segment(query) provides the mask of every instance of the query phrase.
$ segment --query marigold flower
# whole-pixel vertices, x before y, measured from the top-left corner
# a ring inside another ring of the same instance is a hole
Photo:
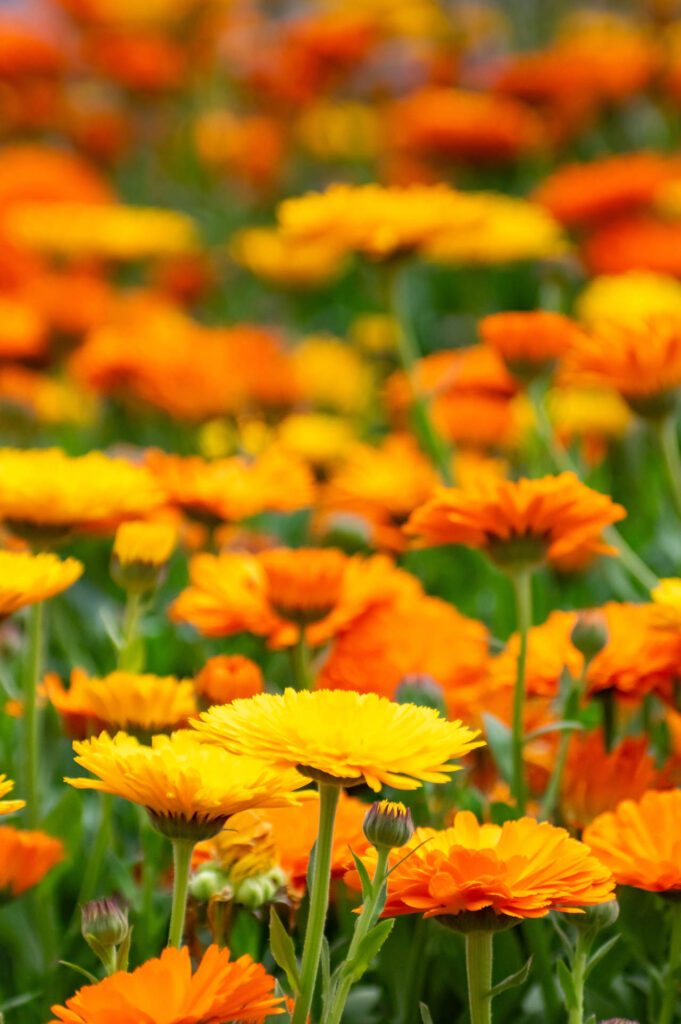
[[[93,422],[96,405],[91,395],[87,395],[68,380],[60,380],[41,372],[37,372],[20,365],[13,364],[0,367],[0,402],[40,423],[49,424],[71,423],[80,426],[88,425]]]
[[[368,160],[376,157],[383,139],[382,125],[380,112],[366,102],[329,100],[321,98],[300,110],[295,127],[296,137],[307,152],[319,160],[334,161]]]
[[[584,456],[591,463],[600,461],[607,449],[607,441],[620,439],[626,435],[632,423],[632,411],[616,391],[603,389],[556,387],[547,394],[547,411],[559,439],[566,447],[576,438],[582,441]]]
[[[481,340],[501,356],[511,371],[521,378],[539,372],[561,357],[571,348],[580,332],[576,324],[567,317],[557,313],[541,311],[526,312],[505,312],[488,315],[479,321],[478,328]]]
[[[48,673],[44,682],[46,695],[60,714],[70,736],[83,737],[94,730],[108,729],[112,731],[126,730],[143,739],[157,733],[168,732],[186,725],[188,721],[197,711],[193,682],[176,678],[117,671],[100,678],[89,678],[82,669],[73,669],[68,691],[55,673]]]
[[[247,954],[232,962],[229,949],[212,945],[206,951],[197,968],[193,973],[188,948],[166,948],[159,958],[147,961],[131,973],[120,971],[93,985],[84,986],[62,1006],[56,1005],[50,1008],[56,1019],[49,1024],[138,1024],[144,1019],[151,1020],[158,1016],[160,1006],[167,1024],[210,1024],[215,1021],[231,1022],[246,1021],[262,1024],[268,1015],[280,1013],[281,999],[274,995],[275,980]]]
[[[681,275],[681,260],[679,256],[679,242],[681,238],[681,224],[658,219],[650,215],[640,214],[604,224],[591,234],[582,245],[582,259],[591,274],[615,274],[645,270],[657,273],[677,276]]]
[[[194,685],[197,696],[208,706],[229,703],[235,699],[251,697],[264,691],[264,682],[262,672],[257,663],[246,657],[238,655],[220,655],[210,658],[195,678]]]
[[[38,144],[16,144],[4,146],[0,155],[0,208],[9,207],[17,203],[28,202],[66,202],[109,203],[114,198],[110,187],[104,176],[95,167],[82,157],[66,150]]]
[[[491,557],[503,564],[522,562],[561,561],[600,554],[615,554],[614,550],[602,540],[601,530],[625,516],[625,510],[609,498],[587,487],[572,473],[564,473],[557,476],[531,480],[487,482],[477,490],[465,491],[454,488],[439,488],[431,499],[413,513],[405,528],[408,534],[417,537],[421,546],[436,546],[442,544],[462,544],[487,550]]]
[[[449,773],[457,769],[450,759],[462,756],[481,744],[476,738],[479,734],[456,722],[446,722],[435,710],[411,705],[397,705],[374,694],[359,694],[349,691],[296,691],[288,688],[283,695],[262,694],[203,712],[193,724],[203,739],[239,754],[247,751],[280,767],[299,767],[313,777],[348,785],[364,781],[377,792],[383,783],[401,789],[415,789],[424,781],[446,781]]]
[[[294,801],[292,791],[306,784],[306,780],[294,770],[281,770],[252,756],[236,757],[219,747],[199,743],[195,734],[184,732],[152,737],[151,746],[143,746],[133,737],[120,732],[113,738],[106,733],[89,740],[73,742],[77,763],[93,773],[97,778],[66,778],[67,783],[79,789],[93,789],[119,796],[146,808],[156,829],[171,837],[206,838],[217,833],[231,815],[251,807],[283,805]]]
[[[681,283],[673,277],[648,271],[631,270],[623,274],[601,275],[592,279],[581,292],[576,303],[577,317],[589,328],[594,328],[602,321],[609,320],[630,323],[659,315],[681,317]]]
[[[25,807],[25,801],[21,800],[3,800],[2,798],[8,794],[14,788],[14,782],[6,777],[4,774],[0,774],[0,816],[12,813]]]
[[[335,240],[322,238],[312,240],[291,238],[276,228],[245,228],[232,237],[229,249],[234,260],[256,276],[279,286],[295,288],[315,288],[329,283],[341,274],[346,262],[346,252]]]
[[[15,551],[0,551],[0,620],[27,605],[38,603],[60,593],[69,587],[81,576],[84,567],[80,562],[72,558],[62,560],[50,553],[31,554],[27,552]]]
[[[289,415],[279,423],[277,431],[277,440],[282,449],[323,470],[341,461],[355,440],[356,433],[351,423],[338,417],[321,413],[301,413]]]
[[[3,825],[0,829],[0,901],[17,897],[41,881],[48,871],[66,857],[62,841],[39,831],[26,831]]]
[[[286,154],[286,138],[284,126],[276,117],[263,114],[239,116],[227,109],[210,109],[201,113],[196,122],[194,132],[197,151],[201,161],[211,168],[227,173],[254,189],[265,192],[277,184],[280,178]]]
[[[583,735],[573,734],[562,779],[560,805],[563,818],[571,827],[582,829],[603,812],[614,809],[623,799],[637,800],[647,791],[656,787],[657,773],[653,757],[649,754],[647,737],[626,737],[610,751],[606,750],[601,729]],[[588,773],[583,769],[588,764]]]
[[[18,297],[2,295],[0,299],[0,357],[4,360],[18,360],[39,358],[45,356],[47,344],[45,319],[32,303]]]
[[[215,864],[221,871],[229,873],[230,880],[237,882],[271,870],[276,864],[277,859],[272,827],[266,819],[264,810],[246,810],[232,816],[228,829],[224,829],[214,837],[200,842],[195,846],[192,855],[192,871],[206,864]]]
[[[681,868],[678,854],[681,844],[681,790],[676,789],[664,792],[648,791],[637,801],[624,799],[615,810],[600,814],[584,831],[583,840],[602,864],[612,872],[616,883],[655,892],[668,892],[681,889]]]
[[[312,335],[303,339],[295,348],[292,357],[294,371],[298,379],[301,397],[319,407],[348,413],[359,412],[366,408],[371,395],[371,374],[368,367],[354,350],[344,342],[329,336]]]
[[[137,520],[120,524],[116,532],[111,562],[112,576],[118,584],[128,591],[142,593],[155,587],[162,576],[164,567],[172,554],[176,544],[178,531],[175,523],[169,520]]]
[[[651,590],[651,597],[653,602],[655,618],[661,626],[681,629],[681,578],[675,577],[661,579],[656,587]]]
[[[502,825],[480,824],[470,811],[456,813],[453,825],[441,831],[429,828],[418,828],[409,843],[391,853],[390,861],[395,863],[404,858],[389,876],[387,900],[382,917],[419,913],[426,917],[436,916],[455,928],[482,921],[482,914],[494,929],[493,914],[499,928],[514,922],[502,920],[544,917],[551,909],[577,913],[584,907],[608,902],[612,897],[614,883],[610,874],[584,844],[574,839],[563,829],[525,817]],[[344,878],[352,888],[359,888],[359,877],[355,869],[350,869]],[[377,856],[370,850],[361,858],[370,871]]]

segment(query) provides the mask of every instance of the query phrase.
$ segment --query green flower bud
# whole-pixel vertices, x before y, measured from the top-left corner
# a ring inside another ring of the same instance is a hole
[[[237,902],[251,909],[255,909],[273,901],[279,891],[285,883],[285,877],[280,868],[275,868],[267,872],[246,878],[235,887],[234,897]]]
[[[410,810],[400,803],[394,803],[386,800],[372,804],[365,816],[363,826],[364,835],[371,844],[377,848],[381,847],[389,849],[405,845],[411,838],[414,832],[414,827]]]
[[[212,897],[219,895],[224,899],[231,899],[233,895],[229,874],[213,864],[208,863],[199,867],[191,876],[189,882],[189,893],[200,902],[209,902]]]
[[[572,923],[581,934],[592,939],[602,930],[613,924],[619,916],[619,906],[616,898],[605,903],[584,908],[584,913],[572,915]]]
[[[125,940],[129,932],[128,913],[114,899],[105,898],[92,901],[81,907],[81,929],[83,936],[89,945],[93,946],[93,942],[102,947],[115,947]]]
[[[605,647],[609,639],[609,635],[605,618],[602,612],[597,609],[580,611],[576,624],[571,631],[571,640],[576,649],[582,654],[587,664]]]
[[[411,673],[403,676],[395,691],[394,699],[401,704],[412,703],[418,706],[433,708],[446,717],[446,705],[442,688],[433,677],[425,673]]]

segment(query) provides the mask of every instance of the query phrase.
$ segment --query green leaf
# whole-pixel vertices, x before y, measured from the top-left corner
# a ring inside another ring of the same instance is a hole
[[[78,965],[64,960],[59,960],[58,963],[71,969],[88,979],[89,982],[96,985],[100,980],[92,973]]]
[[[573,720],[562,720],[536,729],[524,736],[523,742],[528,743],[540,737],[554,732],[575,731],[582,731],[584,727],[581,722]]]
[[[419,1006],[422,1024],[433,1024],[432,1016],[428,1007],[424,1002],[419,1002]]]
[[[511,731],[507,726],[494,716],[488,713],[483,713],[482,717],[487,741],[498,769],[506,782],[511,783],[513,774],[512,742]]]
[[[298,968],[293,941],[282,924],[274,908],[270,906],[269,934],[271,951],[275,961],[284,971],[290,986],[296,996],[300,993],[300,982]]]
[[[565,948],[568,954],[572,956],[573,944],[556,917],[551,915],[550,919],[553,926]]]
[[[573,979],[569,969],[564,961],[560,960],[557,965],[557,973],[566,1001],[569,1010],[575,1010],[578,1006],[578,1001]]]
[[[322,992],[324,998],[329,991],[331,982],[330,957],[330,947],[326,936],[322,936],[321,955]]]
[[[373,889],[371,880],[367,870],[360,858],[350,848],[350,852],[352,856],[359,875],[362,889],[362,895],[364,900],[367,901]]]
[[[533,960],[531,955],[526,963],[516,972],[508,976],[502,981],[493,986],[489,992],[489,996],[493,998],[503,992],[514,987],[524,984],[529,976]]]
[[[371,962],[380,950],[387,939],[394,925],[394,919],[390,918],[382,921],[362,938],[352,962],[346,962],[344,972],[346,976],[350,978],[353,983],[357,982],[367,970]]]
[[[619,935],[615,935],[601,945],[592,955],[587,962],[585,969],[584,976],[586,980],[593,969],[597,964],[614,946],[618,942],[620,937]]]

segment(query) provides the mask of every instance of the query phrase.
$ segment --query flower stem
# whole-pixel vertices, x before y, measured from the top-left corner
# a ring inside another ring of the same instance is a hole
[[[568,1024],[583,1024],[584,1012],[584,994],[585,978],[588,950],[584,945],[582,936],[580,935],[572,958],[571,973],[575,1000],[571,1004],[569,1011]]]
[[[135,663],[136,658],[135,647],[142,610],[142,601],[140,593],[128,592],[123,617],[121,637],[121,641],[117,657],[117,669],[121,671],[132,671],[139,667]]]
[[[185,839],[173,839],[173,859],[174,867],[173,896],[171,916],[168,940],[167,946],[181,947],[182,943],[187,897],[189,875],[194,844],[193,840]]]
[[[24,772],[26,800],[26,820],[29,828],[34,829],[38,827],[40,819],[40,812],[38,792],[39,758],[39,719],[37,703],[37,686],[41,670],[43,634],[43,604],[39,602],[30,607],[28,623],[28,647],[24,669],[24,704],[23,713],[24,735]]]
[[[300,625],[298,637],[293,646],[289,648],[289,655],[294,682],[297,690],[310,690],[312,682],[309,661],[309,651],[307,645],[304,626]]]
[[[492,1017],[491,1013],[492,999],[490,993],[492,985],[493,933],[489,931],[475,931],[466,934],[466,961],[470,1015],[471,1024],[491,1024]]]
[[[101,868],[111,843],[112,835],[112,821],[113,799],[112,794],[101,792],[100,797],[100,818],[94,845],[89,855],[78,898],[78,904],[83,905],[87,903],[95,897],[97,885],[99,880]]]
[[[524,816],[526,808],[526,789],[525,785],[523,755],[524,739],[523,732],[524,726],[523,717],[525,698],[525,681],[528,639],[528,633],[532,623],[532,609],[531,570],[525,568],[516,570],[510,573],[514,591],[518,628],[520,639],[520,649],[518,658],[513,701],[512,726],[512,794],[515,799],[519,813]]]
[[[336,812],[341,787],[334,784],[319,782],[319,826],[314,857],[314,864],[310,895],[309,911],[300,972],[300,991],[296,999],[291,1024],[306,1024],[312,1002],[318,971],[329,899],[332,847]]]
[[[671,913],[671,929],[668,970],[666,978],[664,994],[658,1024],[672,1024],[679,991],[679,968],[681,964],[681,902],[674,902],[670,903]]]
[[[572,736],[572,730],[565,729],[561,733],[558,752],[553,771],[542,802],[541,813],[543,818],[549,820],[552,816],[560,795],[561,784],[569,747]],[[585,684],[586,671],[587,665],[585,664],[578,680],[573,678],[563,711],[563,718],[567,721],[574,721],[579,709],[579,700]]]
[[[355,927],[353,935],[346,958],[346,963],[350,964],[354,958],[362,940],[374,924],[378,913],[378,905],[385,880],[389,852],[388,848],[377,848],[377,862],[372,883],[371,893],[365,901]],[[324,1015],[322,1024],[339,1024],[352,984],[352,978],[345,978],[340,984],[327,1014]]]
[[[676,422],[676,418],[673,414],[664,418],[657,427],[656,431],[664,461],[677,513],[681,518],[681,457],[679,450]]]

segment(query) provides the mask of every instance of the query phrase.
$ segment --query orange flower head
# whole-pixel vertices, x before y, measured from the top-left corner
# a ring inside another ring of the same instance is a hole
[[[648,743],[647,737],[626,737],[609,752],[605,748],[602,731],[596,730],[586,735],[573,734],[562,780],[560,803],[563,818],[573,828],[583,829],[599,815],[614,808],[624,799],[639,800],[647,790],[654,789],[657,775],[654,760],[647,751]],[[585,765],[589,765],[587,774],[584,770]]]
[[[209,709],[192,723],[206,742],[219,744],[237,754],[249,752],[281,768],[297,767],[311,778],[340,785],[355,785],[364,781],[376,792],[384,784],[403,789],[416,789],[425,781],[444,782],[457,767],[452,761],[480,745],[477,732],[464,727],[460,722],[446,722],[435,710],[410,704],[398,705],[374,694],[321,690],[315,692],[286,689],[283,695],[264,694]]]
[[[249,658],[238,655],[219,655],[209,659],[194,680],[195,691],[200,699],[206,706],[229,703],[235,699],[250,697],[265,690],[261,668]]]
[[[629,799],[622,801],[615,810],[600,814],[584,831],[583,840],[603,865],[613,873],[616,883],[655,892],[668,892],[681,890],[681,790],[660,791],[648,791],[637,801]]]
[[[668,221],[652,215],[642,213],[605,223],[586,238],[581,248],[581,256],[590,274],[622,274],[632,271],[644,271],[681,277],[681,258],[678,253],[681,239],[681,224],[677,221]]]
[[[197,840],[217,834],[231,815],[252,807],[281,805],[294,802],[293,791],[306,784],[306,780],[295,770],[279,770],[250,756],[237,757],[218,747],[199,743],[195,734],[181,731],[168,736],[158,735],[151,738],[151,746],[143,746],[133,737],[121,732],[113,738],[106,733],[89,740],[75,742],[76,762],[97,777],[65,779],[77,789],[93,789],[111,793],[144,807],[157,830],[172,838],[190,838]]]
[[[530,378],[549,368],[571,348],[580,332],[578,326],[565,315],[542,311],[527,312],[505,312],[488,315],[481,320],[478,326],[481,339],[501,356],[513,374],[521,379]]]
[[[503,929],[523,919],[544,917],[549,911],[580,912],[581,908],[608,902],[612,899],[614,883],[610,874],[584,844],[570,837],[564,829],[526,817],[502,825],[480,824],[470,811],[456,813],[452,826],[442,831],[420,827],[406,846],[392,851],[390,860],[395,863],[409,854],[390,875],[384,917],[420,912],[425,917],[436,917],[456,930]],[[346,883],[359,889],[357,869],[351,868],[345,876]],[[370,871],[376,855],[368,852],[361,858]]]
[[[503,566],[537,564],[547,560],[553,563],[616,552],[600,537],[604,528],[624,517],[626,511],[608,497],[587,487],[573,473],[567,472],[557,476],[513,481],[481,481],[478,489],[467,491],[454,488],[439,488],[431,499],[413,513],[406,527],[407,534],[417,537],[421,546],[435,546],[445,544],[463,544],[485,550],[496,561]]]
[[[2,800],[14,787],[14,782],[6,777],[4,774],[0,774],[0,816],[12,813],[25,807],[25,801],[21,800]]]
[[[39,831],[26,831],[3,825],[0,829],[0,900],[10,899],[19,896],[39,882],[51,868],[64,859],[65,853],[62,841]]]
[[[83,201],[97,203],[109,203],[114,197],[105,177],[91,164],[80,156],[65,150],[37,144],[16,144],[4,146],[0,158],[0,207],[5,208],[24,201],[49,203],[65,201]]]
[[[19,360],[41,358],[45,356],[47,347],[47,325],[44,316],[35,306],[23,298],[3,295],[0,299],[0,359],[5,360]]]
[[[665,701],[672,702],[681,654],[681,634],[678,629],[660,624],[658,607],[652,604],[634,604],[611,602],[602,607],[609,639],[607,644],[589,665],[587,676],[588,690],[591,694],[610,689],[622,698],[639,700],[648,693],[655,692]]]
[[[83,571],[83,564],[72,558],[62,560],[50,553],[33,554],[21,551],[0,551],[0,619],[4,618],[23,607],[43,601],[67,589],[80,577]]]
[[[230,950],[212,945],[206,951],[198,967],[193,971],[187,947],[165,949],[159,958],[147,961],[131,973],[119,971],[97,983],[83,987],[62,1006],[56,1005],[50,1008],[55,1017],[49,1024],[140,1024],[144,1021],[158,1020],[161,1007],[164,1024],[208,1024],[247,1021],[251,1024],[263,1024],[267,1015],[280,1013],[281,999],[275,996],[275,979],[266,973],[264,967],[245,955],[234,961],[230,959]]]
[[[577,619],[577,613],[557,610],[551,613],[545,623],[530,628],[528,635],[525,675],[527,695],[531,697],[557,697],[561,674],[566,669],[574,679],[579,678],[583,663],[582,657],[572,644],[571,633]],[[517,663],[520,647],[520,638],[517,632],[509,637],[505,650],[490,660],[490,685],[493,691],[501,690],[512,692],[517,674]]]
[[[341,551],[332,548],[324,549],[303,548],[299,549],[276,548],[262,553],[259,559],[265,574],[269,600],[276,614],[299,625],[304,625],[324,619],[338,603],[348,559]]]
[[[615,389],[635,412],[645,417],[661,417],[675,407],[681,385],[681,317],[659,316],[640,324],[629,325],[612,322],[602,323],[590,333],[583,336],[566,357],[563,376],[566,383]]]

